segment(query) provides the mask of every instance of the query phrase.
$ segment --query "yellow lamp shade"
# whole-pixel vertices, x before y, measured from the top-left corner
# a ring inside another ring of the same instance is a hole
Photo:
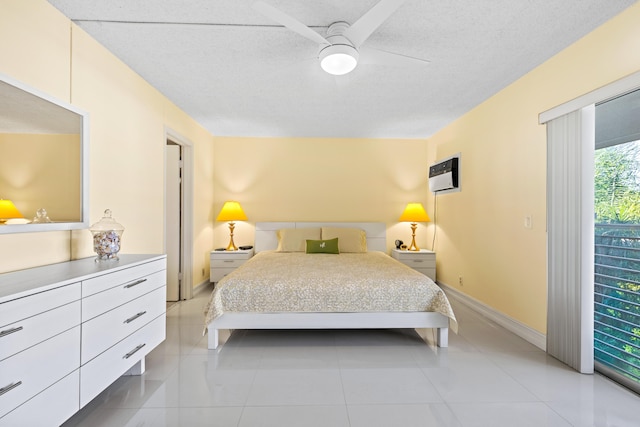
[[[23,216],[13,203],[12,201],[8,200],[0,199],[0,221],[4,221],[8,219],[17,218],[23,218]]]
[[[423,206],[421,203],[408,203],[404,211],[399,219],[400,222],[413,222],[411,223],[420,222],[429,222],[430,219]]]
[[[239,203],[236,201],[227,201],[223,206],[216,220],[219,221],[246,221],[247,217]]]

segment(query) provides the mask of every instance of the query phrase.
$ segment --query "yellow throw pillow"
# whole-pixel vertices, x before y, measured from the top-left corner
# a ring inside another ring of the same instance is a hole
[[[305,252],[306,248],[306,240],[321,240],[321,230],[318,226],[313,228],[297,228],[281,229],[277,231],[278,244],[277,251],[280,252]]]
[[[327,227],[322,227],[322,239],[326,240],[335,238],[339,238],[339,249],[340,253],[350,252],[355,253],[367,252],[366,233],[364,230],[357,228]]]

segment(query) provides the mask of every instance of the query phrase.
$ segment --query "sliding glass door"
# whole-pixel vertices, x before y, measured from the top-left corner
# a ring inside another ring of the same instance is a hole
[[[596,140],[594,185],[595,195],[594,342],[595,369],[640,393],[640,90],[596,106]]]

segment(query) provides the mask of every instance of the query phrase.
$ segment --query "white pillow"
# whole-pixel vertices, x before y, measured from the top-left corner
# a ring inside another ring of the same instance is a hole
[[[335,238],[339,238],[338,243],[340,253],[348,252],[357,253],[367,252],[366,233],[364,230],[357,228],[327,227],[322,227],[322,240],[326,240]]]
[[[306,248],[306,240],[321,240],[321,230],[318,226],[313,228],[297,228],[281,229],[277,231],[278,243],[277,252],[305,252]]]

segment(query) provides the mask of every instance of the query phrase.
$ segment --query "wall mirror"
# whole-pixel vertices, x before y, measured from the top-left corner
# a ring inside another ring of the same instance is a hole
[[[0,234],[88,228],[88,115],[75,107],[55,99],[7,76],[0,74]]]

